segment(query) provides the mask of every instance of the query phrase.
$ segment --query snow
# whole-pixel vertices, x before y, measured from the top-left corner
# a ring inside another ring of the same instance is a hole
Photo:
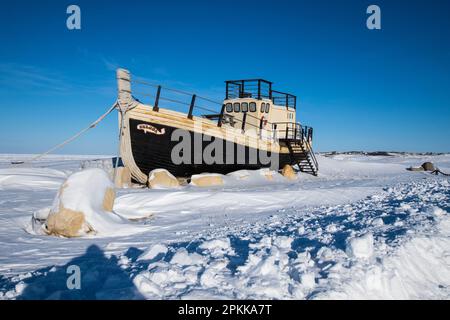
[[[65,179],[66,177],[66,173],[60,171],[46,168],[45,169],[37,168],[9,168],[7,169],[0,169],[0,190],[11,189],[23,190],[24,189],[49,189],[58,188]]]
[[[234,251],[231,246],[231,243],[229,238],[224,238],[222,239],[215,239],[210,241],[206,241],[202,243],[199,247],[199,248],[207,251],[211,256],[216,258],[221,257],[225,254],[233,255]]]
[[[27,160],[31,155],[0,155],[0,299],[321,299],[450,299],[450,181],[448,177],[431,175],[425,172],[409,172],[404,168],[428,161],[435,163],[443,172],[450,171],[450,155],[425,155],[395,154],[388,156],[370,156],[358,154],[318,155],[321,170],[318,178],[300,173],[297,181],[289,181],[275,172],[271,181],[266,178],[267,170],[241,171],[224,176],[224,185],[211,188],[200,188],[190,185],[174,189],[155,189],[131,188],[118,190],[113,212],[101,212],[96,196],[110,183],[92,183],[88,190],[75,192],[77,183],[73,182],[74,193],[61,200],[71,207],[89,211],[99,229],[98,234],[68,239],[28,232],[31,216],[45,219],[62,184],[82,168],[82,163],[95,157],[89,156],[50,156],[30,165],[11,165],[10,160]],[[82,269],[82,290],[69,291],[66,286],[68,266],[76,264]],[[92,181],[102,179],[76,175],[77,179]],[[107,221],[95,220],[104,214],[109,214]]]
[[[370,258],[373,254],[373,245],[374,239],[373,234],[369,232],[359,237],[349,239],[347,246],[347,254],[351,257],[362,259],[366,259]]]
[[[114,190],[114,185],[106,172],[101,169],[93,168],[95,169],[87,169],[71,174],[60,188],[55,198],[51,207],[38,210],[32,217],[42,220],[46,219],[49,215],[57,213],[63,208],[83,213],[87,225],[80,235],[88,235],[91,229],[98,235],[115,235],[123,233],[139,232],[139,228],[132,226],[127,220],[112,212],[107,212],[103,207],[104,198],[108,189]],[[32,229],[27,229],[32,233],[42,234],[35,225]]]
[[[155,258],[159,255],[161,254],[165,255],[168,251],[168,249],[166,245],[160,244],[155,244],[148,249],[138,257],[138,260],[151,260]]]
[[[203,264],[205,261],[204,257],[202,255],[195,253],[188,253],[188,251],[184,248],[179,249],[172,258],[171,261],[172,264],[177,264],[182,266],[199,265]]]
[[[426,299],[432,297],[436,299],[449,299],[450,267],[449,255],[450,251],[449,224],[448,212],[446,217],[438,223],[438,232],[432,236],[418,236],[410,239],[400,246],[391,254],[382,257],[381,262],[368,265],[356,265],[346,270],[339,270],[340,275],[336,277],[342,279],[344,284],[341,288],[336,288],[324,294],[321,298],[334,299]],[[446,225],[445,230],[440,229],[442,222]]]

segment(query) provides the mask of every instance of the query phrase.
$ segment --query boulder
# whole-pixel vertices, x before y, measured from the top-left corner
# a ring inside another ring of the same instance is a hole
[[[49,215],[46,224],[46,230],[48,234],[66,237],[76,237],[82,234],[90,231],[90,229],[87,225],[85,219],[84,213],[79,211],[70,210],[61,206],[58,211],[54,213]]]
[[[104,195],[103,200],[102,207],[104,211],[111,212],[113,211],[113,208],[116,194],[114,189],[112,188],[107,188]]]
[[[206,175],[193,175],[191,178],[191,184],[198,187],[202,187],[219,186],[224,184],[224,181],[221,175],[217,174],[208,174]]]
[[[432,171],[436,170],[436,169],[433,163],[429,162],[426,162],[422,164],[422,168],[426,171]]]
[[[148,186],[153,189],[155,189],[176,188],[180,186],[180,184],[176,177],[175,177],[168,171],[164,169],[154,169],[156,170],[152,170],[149,174],[148,182]]]
[[[292,166],[287,164],[287,165],[284,166],[281,173],[283,176],[289,180],[295,180],[297,179],[297,175],[294,170]]]
[[[87,169],[73,174],[67,178],[61,187],[48,214],[46,221],[44,225],[44,229],[47,234],[68,237],[76,237],[94,231],[96,226],[101,226],[104,222],[114,218],[112,213],[115,197],[115,193],[114,186],[106,172],[100,169]]]
[[[114,179],[116,188],[127,188],[131,186],[132,185],[131,180],[131,174],[130,170],[126,167],[118,167],[117,169],[116,167],[115,175]]]

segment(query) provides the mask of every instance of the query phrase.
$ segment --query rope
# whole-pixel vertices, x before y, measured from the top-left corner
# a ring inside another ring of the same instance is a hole
[[[99,123],[116,108],[117,104],[117,102],[115,102],[110,109],[109,109],[102,115],[96,120],[93,122],[87,127],[77,133],[73,136],[57,145],[42,153],[34,157],[27,161],[21,161],[23,162],[18,161],[12,163],[14,164],[19,164],[30,163],[35,161],[41,158],[46,155],[47,155],[73,141],[82,135],[89,130],[95,127]]]
[[[190,96],[194,95],[193,94],[189,92],[164,86],[161,86],[161,88],[166,90],[185,95]],[[134,79],[130,81],[139,84],[145,85],[157,88],[157,87],[161,85],[156,84],[143,80],[138,80]],[[197,95],[195,96],[199,99],[200,99],[216,104],[221,106],[223,104],[222,103],[215,100],[211,99],[210,98]]]
[[[450,176],[450,174],[445,173],[440,170],[441,169],[437,169],[432,172],[430,173],[433,174],[438,175],[439,173],[445,176]]]

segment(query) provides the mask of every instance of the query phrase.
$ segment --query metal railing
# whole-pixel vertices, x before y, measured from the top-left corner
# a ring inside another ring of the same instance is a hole
[[[304,140],[304,141],[306,145],[310,151],[309,154],[311,158],[311,162],[312,161],[316,171],[320,170],[319,169],[319,165],[317,159],[310,143],[310,140]]]
[[[280,106],[284,106],[287,108],[291,108],[296,109],[296,96],[295,96],[291,94],[278,91],[274,90],[272,90],[271,99],[274,104]]]
[[[226,99],[231,99],[239,98],[272,99],[272,83],[263,79],[248,79],[244,80],[232,80],[226,81]]]
[[[296,96],[291,94],[275,90],[272,90],[272,82],[262,79],[248,79],[246,80],[232,80],[226,81],[226,99],[248,98],[261,99],[267,99],[271,100],[275,105],[284,106],[287,108],[291,108],[296,109]]]
[[[304,145],[308,149],[308,153],[315,169],[318,170],[319,168],[318,162],[311,145],[313,138],[313,128],[308,126],[303,126],[299,123],[287,122],[273,124],[272,129],[274,135],[274,139],[278,139],[287,143],[296,142],[300,142],[302,150]]]
[[[140,87],[144,85],[145,89],[139,88],[133,91],[134,99],[141,101],[134,96],[136,95],[152,99],[149,104],[153,105],[153,111],[159,112],[160,107],[178,111],[187,112],[187,118],[191,119],[195,116],[202,117],[211,120],[217,120],[217,126],[221,127],[223,123],[227,123],[234,127],[236,123],[240,123],[239,127],[244,131],[249,127],[254,127],[261,137],[262,131],[265,127],[271,128],[273,124],[263,118],[259,118],[251,114],[251,112],[243,112],[242,120],[225,113],[225,105],[221,102],[181,90],[171,88],[152,83],[148,81],[138,78],[131,80],[131,83]],[[256,121],[250,122],[249,119],[256,119]],[[148,90],[149,87],[153,89]],[[203,114],[207,112],[210,114]],[[256,125],[253,123],[259,123]]]
[[[299,123],[289,122],[279,122],[272,124],[272,132],[281,140],[305,140],[312,141],[313,137],[313,128],[309,126],[303,126]]]

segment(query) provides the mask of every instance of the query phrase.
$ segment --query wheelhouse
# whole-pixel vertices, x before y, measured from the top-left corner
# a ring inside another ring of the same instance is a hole
[[[249,79],[245,80],[232,80],[226,81],[226,94],[224,102],[224,121],[234,127],[239,127],[244,131],[254,130],[279,131],[287,131],[288,127],[295,127],[296,119],[296,106],[297,100],[295,95],[279,91],[273,90],[273,83],[263,79]]]

